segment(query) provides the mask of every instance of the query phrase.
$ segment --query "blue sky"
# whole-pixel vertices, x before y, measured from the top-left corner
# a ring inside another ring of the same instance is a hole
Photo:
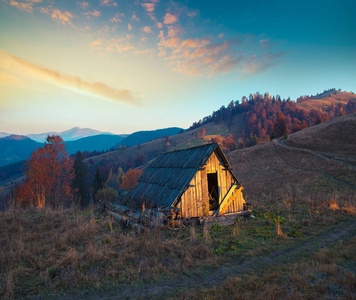
[[[75,126],[88,127],[115,133],[130,133],[135,131],[177,126],[185,128],[229,102],[256,92],[271,94],[293,99],[305,94],[315,94],[329,88],[334,88],[356,92],[356,17],[356,1],[351,0],[289,1],[284,0],[230,1],[173,1],[151,0],[121,1],[107,0],[85,1],[31,0],[0,0],[0,131],[20,134],[37,133],[48,131],[62,131]]]

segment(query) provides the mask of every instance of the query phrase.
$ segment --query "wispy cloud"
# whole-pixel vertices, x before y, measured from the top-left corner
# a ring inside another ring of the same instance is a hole
[[[155,5],[157,4],[153,3],[141,3],[142,7],[148,12],[153,12],[155,9]]]
[[[51,13],[52,20],[53,19],[57,19],[63,24],[67,24],[72,25],[71,19],[73,19],[73,18],[72,14],[68,11],[62,11],[58,9],[53,9]]]
[[[184,74],[199,76],[209,76],[221,73],[223,74],[235,71],[241,75],[250,75],[262,72],[277,63],[277,59],[283,55],[283,53],[261,52],[256,54],[244,51],[244,44],[248,39],[249,47],[258,51],[260,42],[257,39],[250,36],[246,36],[244,41],[242,38],[233,38],[213,43],[210,39],[192,39],[180,40],[178,37],[169,39],[161,36],[160,42],[158,43],[159,51],[158,56],[165,56],[165,59],[169,61],[169,65],[172,66],[172,71],[186,73]],[[221,40],[224,36],[220,36],[214,40]],[[169,50],[170,56],[167,56],[167,50]],[[254,41],[254,44],[250,44]]]
[[[137,21],[141,21],[140,20],[136,15],[134,12],[131,18],[131,20]]]
[[[115,14],[113,18],[110,19],[110,21],[116,23],[120,22],[120,23],[122,22],[121,17],[125,15],[123,14],[118,12],[118,13]]]
[[[142,32],[147,33],[152,33],[152,30],[150,26],[144,26],[141,30]]]
[[[90,82],[76,76],[67,75],[32,63],[21,59],[15,56],[10,55],[0,50],[0,65],[4,68],[12,71],[13,72],[17,71],[18,74],[23,75],[25,73],[33,79],[49,82],[53,83],[62,87],[82,93],[88,93],[94,96],[104,99],[109,99],[114,101],[137,105],[139,104],[139,100],[134,92],[123,88],[117,89],[100,82]]]
[[[117,3],[112,0],[100,0],[100,6],[117,6]]]
[[[287,53],[283,52],[274,53],[270,52],[264,52],[256,56],[255,54],[254,54],[246,58],[241,65],[241,73],[247,75],[251,75],[259,73],[265,70],[278,63],[278,59],[282,57]]]
[[[84,1],[78,1],[77,4],[77,6],[84,10],[89,6],[89,3]]]
[[[178,21],[178,17],[177,16],[172,14],[168,12],[167,12],[163,19],[163,23],[166,24],[173,24],[177,22]]]
[[[83,13],[88,17],[86,18],[95,17],[99,17],[101,14],[99,11],[95,10],[91,11],[90,11]]]
[[[10,0],[9,3],[10,5],[14,6],[19,9],[23,10],[29,13],[32,13],[33,11],[32,3],[28,3],[13,1],[15,0]]]

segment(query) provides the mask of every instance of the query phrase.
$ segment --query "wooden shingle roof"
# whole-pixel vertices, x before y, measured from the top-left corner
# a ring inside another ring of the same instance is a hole
[[[223,162],[226,168],[230,168],[228,161],[217,143],[215,143],[205,145],[186,149],[163,153],[154,160],[146,169],[139,180],[139,184],[132,193],[131,197],[147,204],[153,204],[161,207],[174,205],[184,192],[196,173],[206,162],[214,151],[217,151],[217,154]]]

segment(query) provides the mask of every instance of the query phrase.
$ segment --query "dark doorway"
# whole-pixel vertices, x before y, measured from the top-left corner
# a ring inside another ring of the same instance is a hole
[[[214,211],[218,209],[219,205],[219,190],[218,183],[217,172],[213,172],[215,173],[208,173],[207,176],[208,182],[209,202],[209,209],[210,211]]]

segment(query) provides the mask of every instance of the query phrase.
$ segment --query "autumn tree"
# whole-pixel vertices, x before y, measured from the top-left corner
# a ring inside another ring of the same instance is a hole
[[[88,172],[87,167],[83,161],[83,155],[79,150],[76,155],[76,156],[73,167],[74,173],[74,178],[72,182],[72,192],[74,197],[74,201],[84,207],[88,205],[90,199],[88,181]]]
[[[204,138],[206,134],[206,131],[204,127],[203,127],[200,132],[200,137]]]
[[[138,184],[138,180],[141,176],[143,172],[141,169],[137,169],[135,170],[129,169],[125,174],[121,185],[121,189],[123,190],[130,191],[134,189],[137,185]]]
[[[227,138],[223,140],[222,144],[223,148],[224,148],[229,151],[235,150],[236,149],[236,145],[234,140],[232,134],[229,134]]]
[[[48,136],[43,148],[39,148],[33,152],[29,159],[26,162],[26,180],[21,190],[22,200],[26,201],[34,206],[41,207],[48,205],[55,207],[59,207],[69,203],[72,199],[71,188],[71,183],[74,176],[72,168],[72,162],[67,153],[64,142],[61,137],[57,135]]]
[[[278,116],[277,122],[275,124],[273,128],[273,132],[274,131],[277,138],[283,136],[287,133],[287,129],[285,117],[283,113],[281,111]]]

